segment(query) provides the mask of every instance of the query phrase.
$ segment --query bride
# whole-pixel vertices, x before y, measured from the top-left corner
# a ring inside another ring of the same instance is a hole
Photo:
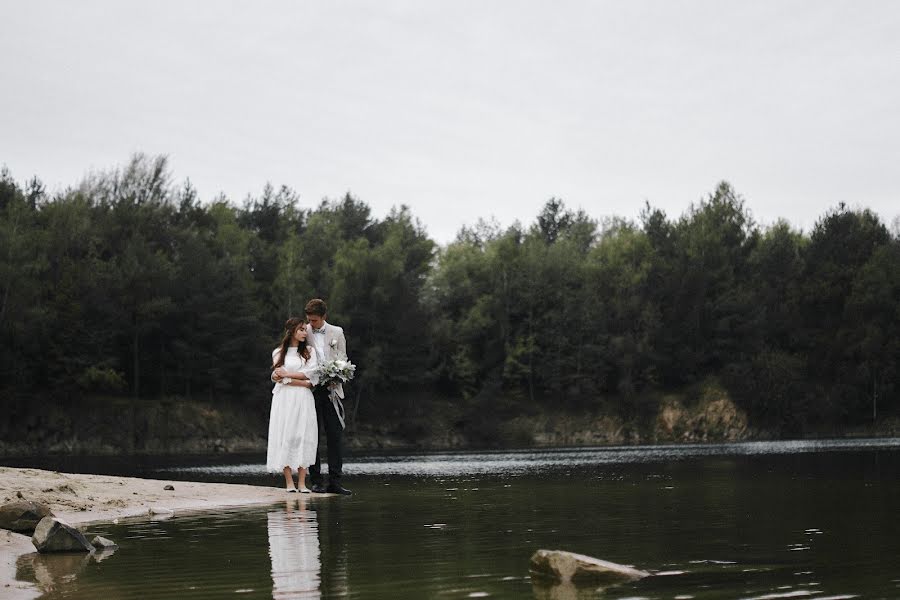
[[[303,319],[294,317],[285,322],[285,333],[281,343],[272,353],[273,380],[276,384],[273,389],[268,438],[267,462],[266,467],[268,472],[284,472],[286,492],[297,492],[310,493],[305,484],[308,465],[315,463],[318,441],[318,428],[314,397],[312,391],[317,382],[316,370],[318,365],[315,352],[308,347],[306,325]],[[297,465],[298,475],[298,488],[293,484],[292,465]]]

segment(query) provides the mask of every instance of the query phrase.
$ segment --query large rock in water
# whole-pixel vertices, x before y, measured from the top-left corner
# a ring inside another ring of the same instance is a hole
[[[92,552],[93,548],[84,535],[77,529],[61,520],[54,517],[46,517],[41,520],[36,528],[32,537],[32,542],[39,553],[62,552]]]
[[[24,500],[20,500],[0,506],[0,529],[5,529],[20,533],[28,534],[32,534],[40,521],[45,517],[54,516],[48,506]]]
[[[598,559],[588,556],[564,551],[539,549],[535,552],[530,561],[530,570],[533,576],[554,582],[562,583],[607,585],[636,580],[650,575],[650,573],[631,567]]]

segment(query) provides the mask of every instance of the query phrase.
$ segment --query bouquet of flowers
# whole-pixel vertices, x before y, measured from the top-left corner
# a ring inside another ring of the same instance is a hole
[[[356,366],[345,358],[338,358],[319,365],[317,372],[319,379],[319,385],[327,386],[332,383],[345,383],[354,378]]]
[[[344,409],[341,401],[343,393],[340,387],[330,385],[336,383],[345,383],[354,378],[356,366],[345,357],[328,361],[323,364],[319,365],[316,372],[319,380],[318,385],[329,387],[328,394],[335,409],[342,428],[345,427],[345,422]]]

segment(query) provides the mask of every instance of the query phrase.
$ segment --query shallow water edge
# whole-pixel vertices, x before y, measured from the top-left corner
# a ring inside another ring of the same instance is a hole
[[[893,568],[900,553],[900,543],[891,526],[900,497],[900,439],[874,439],[713,444],[479,452],[368,454],[348,461],[346,479],[355,496],[325,502],[298,498],[238,508],[179,514],[163,521],[136,520],[94,523],[89,531],[122,543],[121,551],[99,563],[47,566],[43,560],[18,563],[18,577],[37,583],[44,576],[44,598],[87,598],[105,594],[123,598],[285,597],[508,598],[561,596],[531,585],[527,560],[537,548],[559,548],[645,569],[655,575],[647,580],[604,590],[569,590],[573,598],[715,599],[720,598],[891,598],[900,590]],[[262,491],[277,482],[260,471],[261,458],[248,455],[210,463],[209,457],[196,457],[196,462],[146,463],[140,467],[151,489],[166,479],[178,490],[197,480],[241,482]],[[106,462],[79,465],[97,469],[129,468]]]

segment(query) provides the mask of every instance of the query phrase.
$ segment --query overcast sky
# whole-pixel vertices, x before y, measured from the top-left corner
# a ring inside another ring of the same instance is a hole
[[[235,203],[260,192],[266,182],[294,187],[306,207],[350,191],[382,218],[394,205],[407,204],[439,243],[450,241],[462,225],[493,216],[502,224],[531,223],[545,201],[554,195],[596,217],[636,217],[645,200],[676,218],[724,179],[733,184],[763,225],[781,216],[807,231],[827,209],[841,202],[874,209],[889,224],[900,212],[900,2],[890,1],[533,1],[513,0],[391,1],[81,1],[0,0],[0,159],[20,182],[36,174],[54,191],[76,183],[89,171],[120,166],[135,152],[168,155],[176,181],[190,178],[206,201],[223,191]]]

